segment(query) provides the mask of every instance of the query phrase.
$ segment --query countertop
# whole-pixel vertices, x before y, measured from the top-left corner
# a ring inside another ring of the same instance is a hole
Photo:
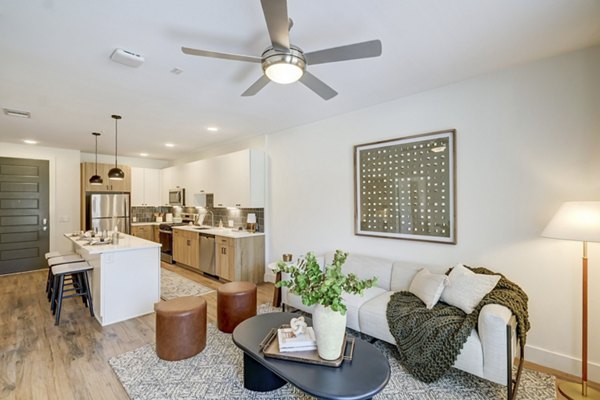
[[[165,222],[134,222],[136,223],[131,223],[131,226],[146,226],[146,225],[150,226],[159,225]]]
[[[122,233],[119,233],[119,243],[115,245],[109,244],[88,245],[87,242],[79,240],[79,236],[70,236],[69,234],[65,234],[64,236],[89,254],[100,254],[104,253],[126,251],[150,248],[157,248],[161,246],[161,244],[150,241],[133,236]]]
[[[251,233],[247,231],[232,230],[231,228],[216,228],[199,226],[189,225],[183,225],[181,226],[174,226],[173,229],[176,229],[194,232],[211,234],[217,236],[232,238],[243,238],[259,236],[263,236],[266,235],[262,232]],[[207,228],[205,229],[197,229],[199,228]]]

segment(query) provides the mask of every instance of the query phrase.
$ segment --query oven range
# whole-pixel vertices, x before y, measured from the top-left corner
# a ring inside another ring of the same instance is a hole
[[[179,226],[188,225],[190,222],[182,222],[180,223],[163,223],[159,225],[159,236],[161,245],[161,261],[173,263],[172,251],[173,245],[173,237],[172,226]]]

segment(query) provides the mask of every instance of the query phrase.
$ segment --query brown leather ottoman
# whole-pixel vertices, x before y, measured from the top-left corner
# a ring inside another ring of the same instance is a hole
[[[202,351],[206,345],[207,319],[207,303],[201,296],[187,296],[156,303],[154,307],[156,314],[156,351],[159,358],[170,361],[176,361],[191,357]]]
[[[217,290],[217,314],[218,329],[227,333],[231,333],[239,323],[247,319],[256,315],[257,303],[257,288],[255,284],[250,282],[231,282],[220,286]]]

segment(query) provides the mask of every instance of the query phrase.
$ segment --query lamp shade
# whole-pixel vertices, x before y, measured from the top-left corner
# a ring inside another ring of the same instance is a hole
[[[249,213],[247,216],[247,223],[251,224],[255,224],[256,222],[256,214],[252,213]]]
[[[600,242],[600,201],[584,201],[580,202],[564,202],[543,231],[541,236],[552,238],[581,241]]]

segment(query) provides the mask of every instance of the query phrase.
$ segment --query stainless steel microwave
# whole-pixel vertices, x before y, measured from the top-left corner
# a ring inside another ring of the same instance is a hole
[[[170,189],[169,192],[169,204],[173,206],[185,206],[185,189],[181,188],[178,188],[174,189]]]

